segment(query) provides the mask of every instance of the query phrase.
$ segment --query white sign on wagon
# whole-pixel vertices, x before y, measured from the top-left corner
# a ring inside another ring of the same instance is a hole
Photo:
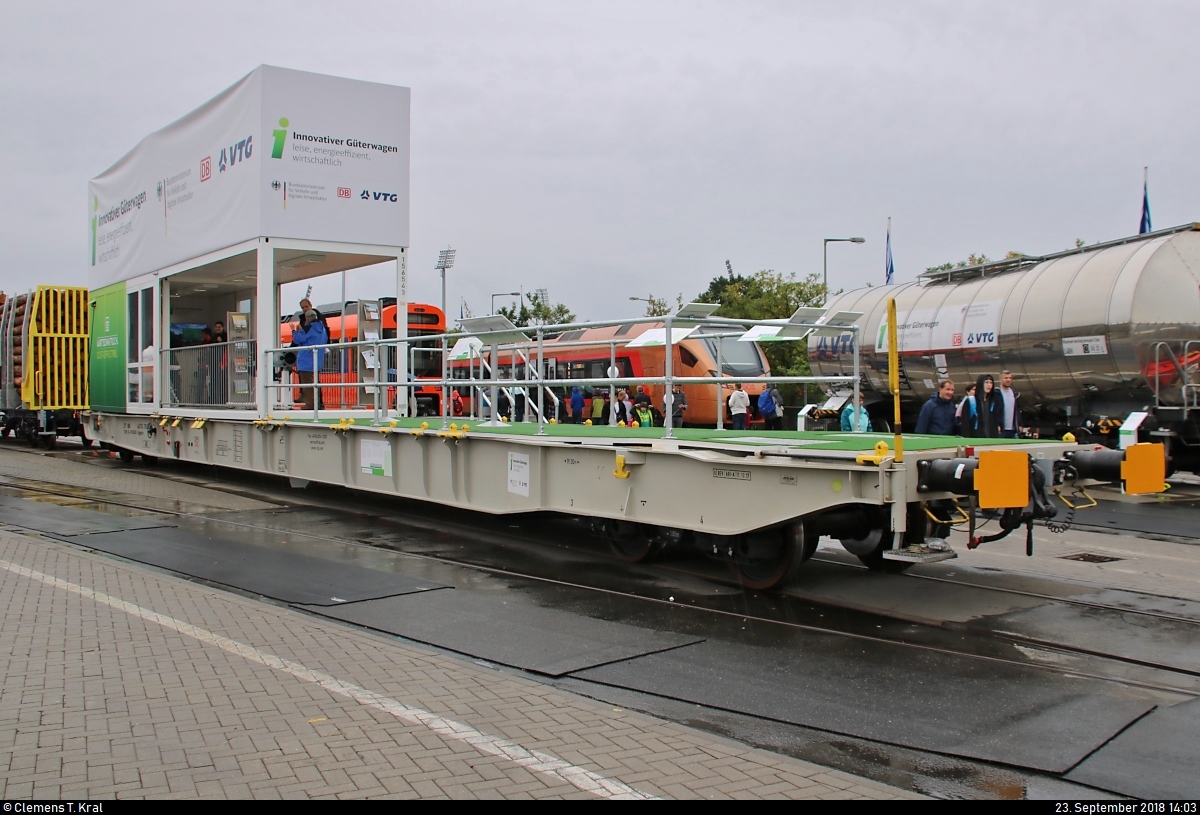
[[[146,136],[136,147],[89,183],[87,209],[91,237],[89,287],[94,289],[149,273],[258,237],[294,238],[396,247],[409,244],[409,140],[410,90],[403,88],[262,65],[221,94],[172,123]]]
[[[508,468],[507,475],[509,492],[527,497],[529,496],[530,478],[530,458],[528,454],[508,452]]]
[[[391,447],[390,443],[386,440],[363,438],[360,442],[360,469],[363,474],[375,475],[388,477],[392,476]]]
[[[1062,344],[1064,356],[1101,355],[1107,355],[1108,351],[1105,337],[1100,335],[1081,337],[1067,337],[1062,340]]]

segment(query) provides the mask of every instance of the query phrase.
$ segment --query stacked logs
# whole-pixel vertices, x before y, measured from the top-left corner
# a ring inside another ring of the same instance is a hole
[[[28,294],[15,295],[13,318],[11,322],[12,338],[12,348],[13,384],[18,387],[22,384],[24,370],[24,330],[26,313],[29,302]]]

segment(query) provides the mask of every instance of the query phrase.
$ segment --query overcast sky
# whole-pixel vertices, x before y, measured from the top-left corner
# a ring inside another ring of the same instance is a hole
[[[5,168],[0,223],[0,288],[13,292],[37,282],[87,284],[86,183],[151,132],[193,109],[263,63],[412,88],[411,299],[438,302],[437,251],[449,245],[459,250],[447,298],[454,317],[462,298],[477,315],[490,311],[491,293],[543,287],[583,318],[602,320],[642,312],[628,296],[695,296],[730,260],[735,271],[821,272],[823,238],[862,235],[867,243],[829,246],[830,284],[848,289],[883,281],[886,219],[890,216],[897,281],[968,253],[1049,252],[1137,232],[1145,164],[1156,229],[1200,219],[1200,106],[1195,103],[1200,2],[667,2],[427,2],[123,3],[5,3],[0,52],[0,150]],[[394,277],[380,272],[351,277],[351,295],[392,294]],[[332,281],[314,299],[337,299]]]

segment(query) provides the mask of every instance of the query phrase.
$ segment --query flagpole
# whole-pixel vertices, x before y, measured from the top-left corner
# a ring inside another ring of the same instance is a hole
[[[1144,234],[1152,231],[1150,208],[1148,198],[1148,166],[1144,166],[1144,174],[1143,201],[1141,219],[1139,226],[1139,234]]]
[[[887,222],[885,257],[885,285],[891,285],[893,281],[894,269],[890,241],[890,235],[891,217],[889,216]]]

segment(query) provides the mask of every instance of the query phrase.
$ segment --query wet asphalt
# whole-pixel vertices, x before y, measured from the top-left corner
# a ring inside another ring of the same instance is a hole
[[[568,689],[941,798],[1097,798],[1107,793],[1060,777],[1097,747],[1150,710],[1180,704],[1200,694],[1200,665],[1191,645],[1200,631],[1200,608],[1173,603],[1170,615],[1140,619],[1136,630],[1122,637],[1117,611],[867,572],[834,548],[823,548],[795,588],[779,593],[747,593],[733,583],[726,568],[689,551],[670,552],[662,564],[631,565],[618,560],[580,522],[547,515],[494,517],[316,486],[298,492],[272,477],[221,472],[221,487],[281,504],[278,509],[207,514],[157,505],[170,516],[137,508],[154,502],[133,498],[119,506],[85,489],[55,488],[56,495],[0,486],[0,509],[36,504],[107,516],[94,530],[43,529],[62,539],[145,562],[137,536],[177,541],[175,562],[154,565],[190,575],[189,561],[218,541],[260,558],[249,571],[264,576],[290,561],[286,584],[296,587],[306,572],[347,570],[341,582],[361,590],[327,603],[320,585],[307,595],[285,596],[260,580],[239,587],[230,573],[192,576],[318,612],[331,607],[369,617],[371,602],[410,608],[408,632],[368,626],[473,657],[500,670],[524,670]],[[1200,516],[1196,501],[1176,501],[1167,507],[1105,503],[1104,527],[1171,536]],[[1023,722],[1006,738],[971,738],[997,725],[977,712],[998,705]],[[146,472],[211,487],[215,470],[172,464]],[[454,631],[495,618],[500,634],[469,643]],[[1028,747],[1058,730],[1072,736],[1032,758]],[[557,663],[538,653],[538,639],[557,645],[566,658]],[[639,630],[660,637],[650,649],[629,633]],[[497,660],[486,651],[497,639],[508,642]],[[57,509],[42,525],[72,521]],[[1121,597],[1135,610],[1151,598]],[[1080,717],[1093,725],[1075,733]]]

